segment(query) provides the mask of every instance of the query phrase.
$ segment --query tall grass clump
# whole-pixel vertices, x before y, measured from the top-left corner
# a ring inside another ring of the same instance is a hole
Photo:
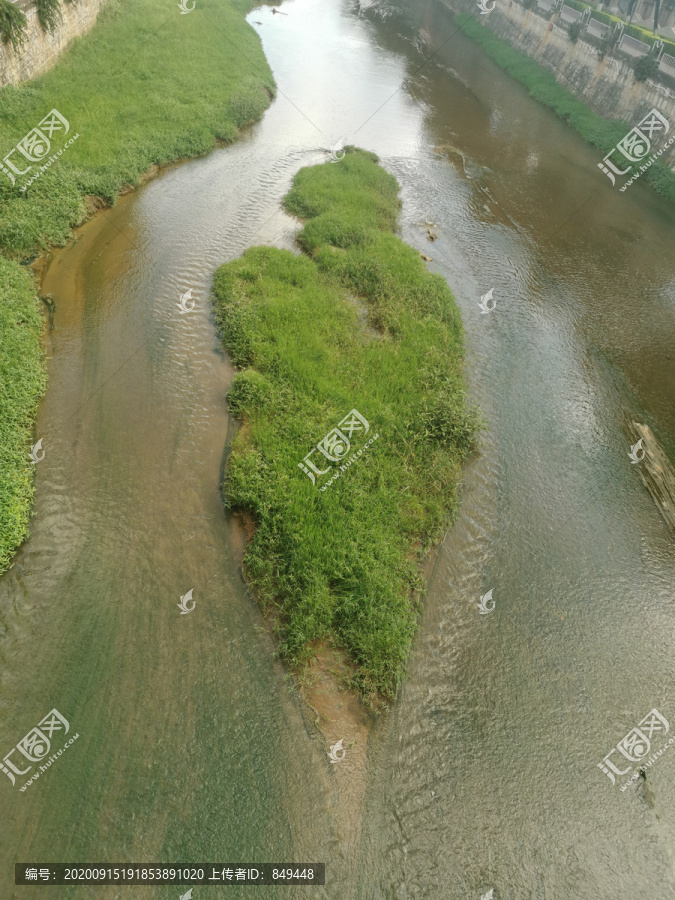
[[[570,92],[559,84],[550,72],[481,25],[470,15],[458,14],[455,19],[462,31],[480,45],[499,67],[503,69],[527,88],[530,95],[552,109],[565,120],[586,140],[605,154],[609,153],[618,141],[631,129],[632,125],[620,120],[608,120],[596,114]],[[662,160],[656,159],[644,175],[656,191],[671,201],[675,201],[675,174]]]
[[[299,237],[305,255],[259,246],[217,270],[214,282],[214,307],[225,345],[238,370],[227,398],[233,414],[244,423],[233,442],[223,484],[227,505],[252,517],[256,527],[245,554],[245,572],[265,611],[274,611],[281,653],[292,666],[303,666],[317,641],[326,640],[345,651],[357,668],[352,685],[365,695],[375,691],[391,698],[403,676],[419,613],[420,559],[448,526],[456,510],[462,463],[476,443],[477,413],[466,402],[463,366],[463,331],[456,303],[443,277],[428,272],[418,253],[394,235],[400,207],[397,181],[379,166],[375,155],[350,147],[342,162],[300,170],[285,201],[287,210],[307,221]],[[369,422],[369,435],[353,434],[351,451],[359,456],[328,488],[321,490],[340,467],[315,454],[331,470],[314,485],[298,466],[307,453],[354,408]]]
[[[28,453],[38,402],[44,390],[46,380],[43,354],[40,342],[43,321],[39,310],[32,276],[18,264],[0,257],[0,280],[4,288],[0,304],[0,572],[6,568],[17,545],[28,535],[28,524],[34,489],[34,469]]]

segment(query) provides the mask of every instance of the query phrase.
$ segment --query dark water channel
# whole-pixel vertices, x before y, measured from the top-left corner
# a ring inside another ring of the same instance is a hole
[[[675,214],[640,182],[621,195],[597,169],[598,154],[492,64],[475,45],[456,33],[428,65],[392,22],[373,24],[340,0],[288,0],[283,18],[264,8],[252,14],[279,87],[276,103],[237,145],[170,168],[80,230],[71,245],[53,256],[44,285],[56,300],[55,328],[48,336],[50,382],[36,431],[45,437],[31,537],[0,584],[0,746],[10,748],[53,707],[63,712],[80,738],[42,778],[21,793],[2,784],[0,897],[178,898],[187,888],[15,888],[14,861],[315,861],[329,867],[326,888],[266,888],[266,896],[316,896],[340,900],[471,900],[494,888],[494,900],[597,900],[675,897],[675,750],[652,765],[646,780],[621,793],[596,765],[653,708],[675,726],[674,543],[628,456],[627,421],[645,421],[675,456]],[[342,137],[375,152],[403,186],[402,236],[434,259],[429,267],[446,275],[463,311],[471,392],[488,421],[480,454],[467,468],[462,514],[438,554],[406,684],[393,711],[376,724],[369,742],[365,803],[357,810],[340,802],[340,781],[288,685],[238,573],[233,536],[218,491],[229,424],[224,399],[231,373],[210,319],[208,293],[214,268],[257,242],[292,248],[296,225],[278,208],[294,174]],[[437,48],[455,29],[448,15],[431,6],[424,24]],[[197,609],[182,617],[175,604],[192,588]],[[475,604],[491,588],[496,608],[482,616]],[[182,315],[177,300],[190,287],[197,307]],[[492,287],[497,308],[483,315],[477,303]],[[432,244],[418,224],[426,214],[440,237]],[[193,898],[225,896],[225,888],[203,887]]]

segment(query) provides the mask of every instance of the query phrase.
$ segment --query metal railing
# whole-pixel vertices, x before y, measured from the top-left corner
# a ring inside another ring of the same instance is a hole
[[[668,55],[670,54],[663,53],[659,63],[659,70],[672,77],[675,77],[675,57]]]
[[[573,8],[563,4],[560,16],[562,20],[571,23],[573,23],[581,19],[581,13]]]
[[[636,57],[648,55],[650,49],[650,45],[636,39],[623,33],[617,49],[628,54]]]
[[[588,23],[587,32],[593,36],[601,39],[609,35],[611,28],[597,19],[591,18]]]

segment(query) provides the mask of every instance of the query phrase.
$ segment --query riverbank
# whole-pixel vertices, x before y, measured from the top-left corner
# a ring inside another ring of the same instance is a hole
[[[204,154],[219,142],[234,142],[242,128],[261,116],[275,94],[275,84],[257,35],[244,19],[253,3],[205,0],[188,16],[158,0],[139,0],[132,5],[114,1],[106,6],[92,32],[72,45],[52,70],[30,83],[0,91],[0,143],[3,158],[55,109],[59,117],[41,128],[51,132],[51,146],[32,148],[33,163],[17,150],[9,157],[15,168],[0,173],[0,292],[10,305],[2,320],[3,336],[2,386],[3,396],[22,396],[22,403],[0,405],[0,434],[11,436],[3,463],[0,497],[0,571],[5,569],[15,549],[27,535],[33,486],[33,467],[28,454],[31,430],[46,377],[35,369],[41,356],[39,320],[40,304],[35,284],[20,263],[29,261],[53,246],[64,246],[75,227],[142,181],[144,174],[172,161]],[[13,295],[18,291],[21,313],[12,326]],[[31,362],[27,369],[12,348],[19,344]],[[32,323],[29,331],[21,323],[22,317]]]
[[[567,32],[549,22],[517,3],[494,8],[490,15],[480,18],[476,5],[468,0],[440,0],[414,7],[408,0],[377,0],[371,3],[361,2],[361,11],[370,18],[396,21],[405,30],[414,29],[424,48],[423,57],[442,59],[443,42],[436,48],[438,14],[442,14],[468,37],[480,46],[496,64],[525,87],[533,98],[549,107],[589,143],[601,151],[598,164],[651,108],[656,106],[669,121],[672,99],[665,100],[665,87],[636,81],[633,70],[609,55],[600,56],[599,50],[581,39],[575,43],[568,39]],[[675,201],[675,173],[672,169],[672,148],[662,142],[665,155],[650,162],[644,176],[653,189],[670,201]],[[600,114],[605,110],[613,112],[616,118],[609,119]],[[646,153],[643,158],[647,163],[652,154]]]
[[[393,697],[404,675],[424,587],[418,564],[452,519],[457,507],[461,465],[476,444],[477,416],[464,399],[463,326],[453,297],[442,276],[428,273],[418,253],[394,235],[400,207],[397,181],[380,167],[374,154],[351,148],[340,162],[301,169],[284,203],[287,210],[307,222],[298,238],[305,255],[257,246],[217,270],[213,286],[217,319],[226,347],[238,371],[228,395],[230,410],[244,424],[232,444],[223,488],[228,507],[249,514],[254,524],[244,558],[245,573],[265,612],[274,611],[281,654],[295,670],[305,667],[320,641],[345,652],[354,667],[347,681],[363,696]]]
[[[588,142],[599,149],[603,155],[608,154],[633,126],[625,121],[606,119],[591,110],[587,104],[575,98],[572,93],[557,82],[554,76],[535,61],[518,50],[467,14],[457,13],[454,19],[462,32],[479,44],[496,64],[528,89],[530,96],[547,106],[563,119]],[[644,176],[655,190],[670,201],[675,203],[675,174],[663,161],[656,159]]]

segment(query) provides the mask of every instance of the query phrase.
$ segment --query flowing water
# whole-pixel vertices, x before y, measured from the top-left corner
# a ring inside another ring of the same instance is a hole
[[[280,91],[266,115],[236,145],[170,168],[83,227],[65,250],[52,254],[43,287],[56,301],[55,328],[47,335],[50,381],[37,424],[47,455],[38,465],[33,533],[0,583],[0,738],[3,754],[55,707],[79,737],[25,793],[2,778],[0,897],[23,897],[29,889],[13,886],[13,862],[300,861],[327,863],[326,888],[266,888],[267,896],[316,896],[340,900],[477,899],[493,887],[495,900],[675,897],[675,752],[658,759],[641,782],[621,793],[596,765],[653,708],[675,724],[673,540],[629,458],[628,421],[646,421],[673,456],[675,435],[673,210],[639,182],[621,195],[597,169],[598,154],[462,37],[443,8],[429,6],[423,27],[438,52],[429,63],[394,24],[369,22],[341,0],[288,0],[280,17],[264,7],[252,13]],[[214,268],[257,242],[292,248],[296,225],[278,207],[298,167],[319,161],[340,137],[376,152],[403,187],[402,236],[433,258],[430,268],[446,275],[463,312],[471,393],[487,420],[480,453],[467,467],[461,516],[437,554],[408,679],[393,710],[378,720],[369,739],[364,803],[344,802],[350,759],[331,767],[323,742],[304,716],[238,572],[236,540],[219,492],[226,444],[232,432],[224,400],[232,369],[220,350],[208,307]],[[185,890],[174,887],[43,887],[41,898],[179,897]],[[496,608],[481,616],[476,602],[492,588]],[[492,287],[497,307],[483,315],[477,302]],[[181,616],[176,604],[192,589],[195,611]],[[196,309],[182,314],[177,301],[191,287]],[[427,215],[439,237],[432,244],[419,224]],[[222,887],[201,887],[193,897],[225,895]]]

